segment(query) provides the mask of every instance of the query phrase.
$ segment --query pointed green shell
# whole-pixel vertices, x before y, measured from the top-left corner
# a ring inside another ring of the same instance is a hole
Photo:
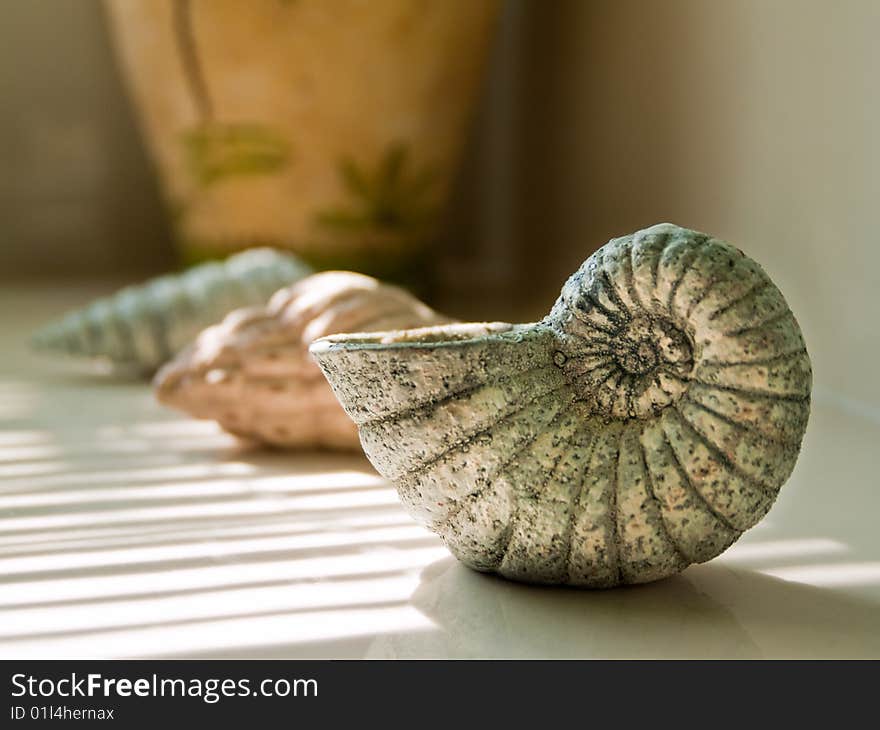
[[[127,287],[108,297],[102,298],[81,309],[73,311],[35,333],[31,342],[36,349],[85,358],[105,359],[117,366],[149,373],[155,370],[189,344],[202,329],[215,323],[235,308],[264,304],[275,291],[312,273],[310,268],[294,256],[271,248],[246,250],[221,262],[209,262],[194,267],[180,274],[165,275],[141,285]]]

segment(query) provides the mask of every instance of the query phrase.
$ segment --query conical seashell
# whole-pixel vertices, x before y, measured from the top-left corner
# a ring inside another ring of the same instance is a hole
[[[246,250],[221,262],[207,262],[181,273],[162,276],[141,285],[127,287],[110,296],[99,299],[82,309],[71,312],[37,332],[31,341],[35,348],[81,357],[107,360],[117,368],[151,373],[192,341],[199,331],[218,321],[231,310],[239,307],[264,304],[275,291],[312,273],[311,269],[296,257],[270,248]]]
[[[213,419],[230,432],[246,438],[280,447],[360,449],[356,427],[343,411],[307,349],[312,341],[327,334],[410,328],[450,322],[405,291],[363,275],[347,272],[327,272],[311,276],[274,294],[267,307],[237,310],[229,314],[223,322],[204,331],[191,348],[160,370],[155,379],[156,395],[161,402],[200,418]]]
[[[408,510],[438,533],[458,558],[474,568],[525,581],[604,587],[659,579],[718,555],[766,514],[795,464],[810,410],[811,367],[801,332],[781,293],[759,266],[734,247],[703,234],[665,223],[612,241],[591,256],[567,282],[550,314],[539,323],[454,325],[393,334],[334,336],[315,343],[311,349],[347,412],[358,425],[365,452],[380,473],[394,482]]]

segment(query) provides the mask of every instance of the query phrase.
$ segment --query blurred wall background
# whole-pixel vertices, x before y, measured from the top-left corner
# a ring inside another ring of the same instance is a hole
[[[76,274],[94,275],[160,270],[172,262],[169,234],[153,177],[118,75],[98,0],[0,0],[0,166],[0,220],[4,242],[0,246],[0,271],[9,276]]]
[[[665,219],[733,241],[760,261],[784,291],[802,323],[815,364],[818,393],[880,418],[880,380],[872,373],[880,350],[878,294],[880,264],[875,209],[880,193],[880,91],[878,87],[880,4],[874,0],[664,0],[508,0],[487,84],[437,263],[450,302],[481,296],[486,318],[504,317],[531,307],[537,316],[564,279],[592,250],[609,238]],[[3,278],[51,274],[136,277],[173,265],[170,237],[152,174],[117,74],[99,0],[0,0],[0,221],[3,225],[0,266]]]

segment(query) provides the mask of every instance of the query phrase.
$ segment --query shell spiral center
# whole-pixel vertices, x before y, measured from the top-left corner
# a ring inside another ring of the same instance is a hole
[[[567,370],[584,400],[592,402],[594,410],[604,415],[621,419],[650,417],[679,399],[686,390],[688,380],[694,366],[694,346],[688,333],[666,317],[641,314],[621,321],[590,353],[571,358]]]
[[[621,370],[632,376],[641,376],[653,374],[660,368],[672,369],[678,375],[686,376],[693,359],[693,348],[687,334],[667,319],[642,316],[629,321],[621,327],[618,334],[611,340],[610,349],[612,356]]]

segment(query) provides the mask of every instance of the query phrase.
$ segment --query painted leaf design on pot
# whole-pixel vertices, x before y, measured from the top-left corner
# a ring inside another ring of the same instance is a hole
[[[267,126],[255,123],[220,123],[212,122],[184,132],[183,139],[187,164],[193,177],[202,185],[206,186],[231,177],[271,174],[284,168],[289,164],[290,152],[288,144],[279,133]]]
[[[323,210],[317,214],[317,221],[322,227],[345,233],[384,232],[419,237],[436,215],[435,191],[437,184],[436,170],[428,165],[412,170],[409,148],[401,143],[393,143],[373,171],[365,169],[351,158],[344,158],[339,165],[339,177],[350,199],[347,204]]]

